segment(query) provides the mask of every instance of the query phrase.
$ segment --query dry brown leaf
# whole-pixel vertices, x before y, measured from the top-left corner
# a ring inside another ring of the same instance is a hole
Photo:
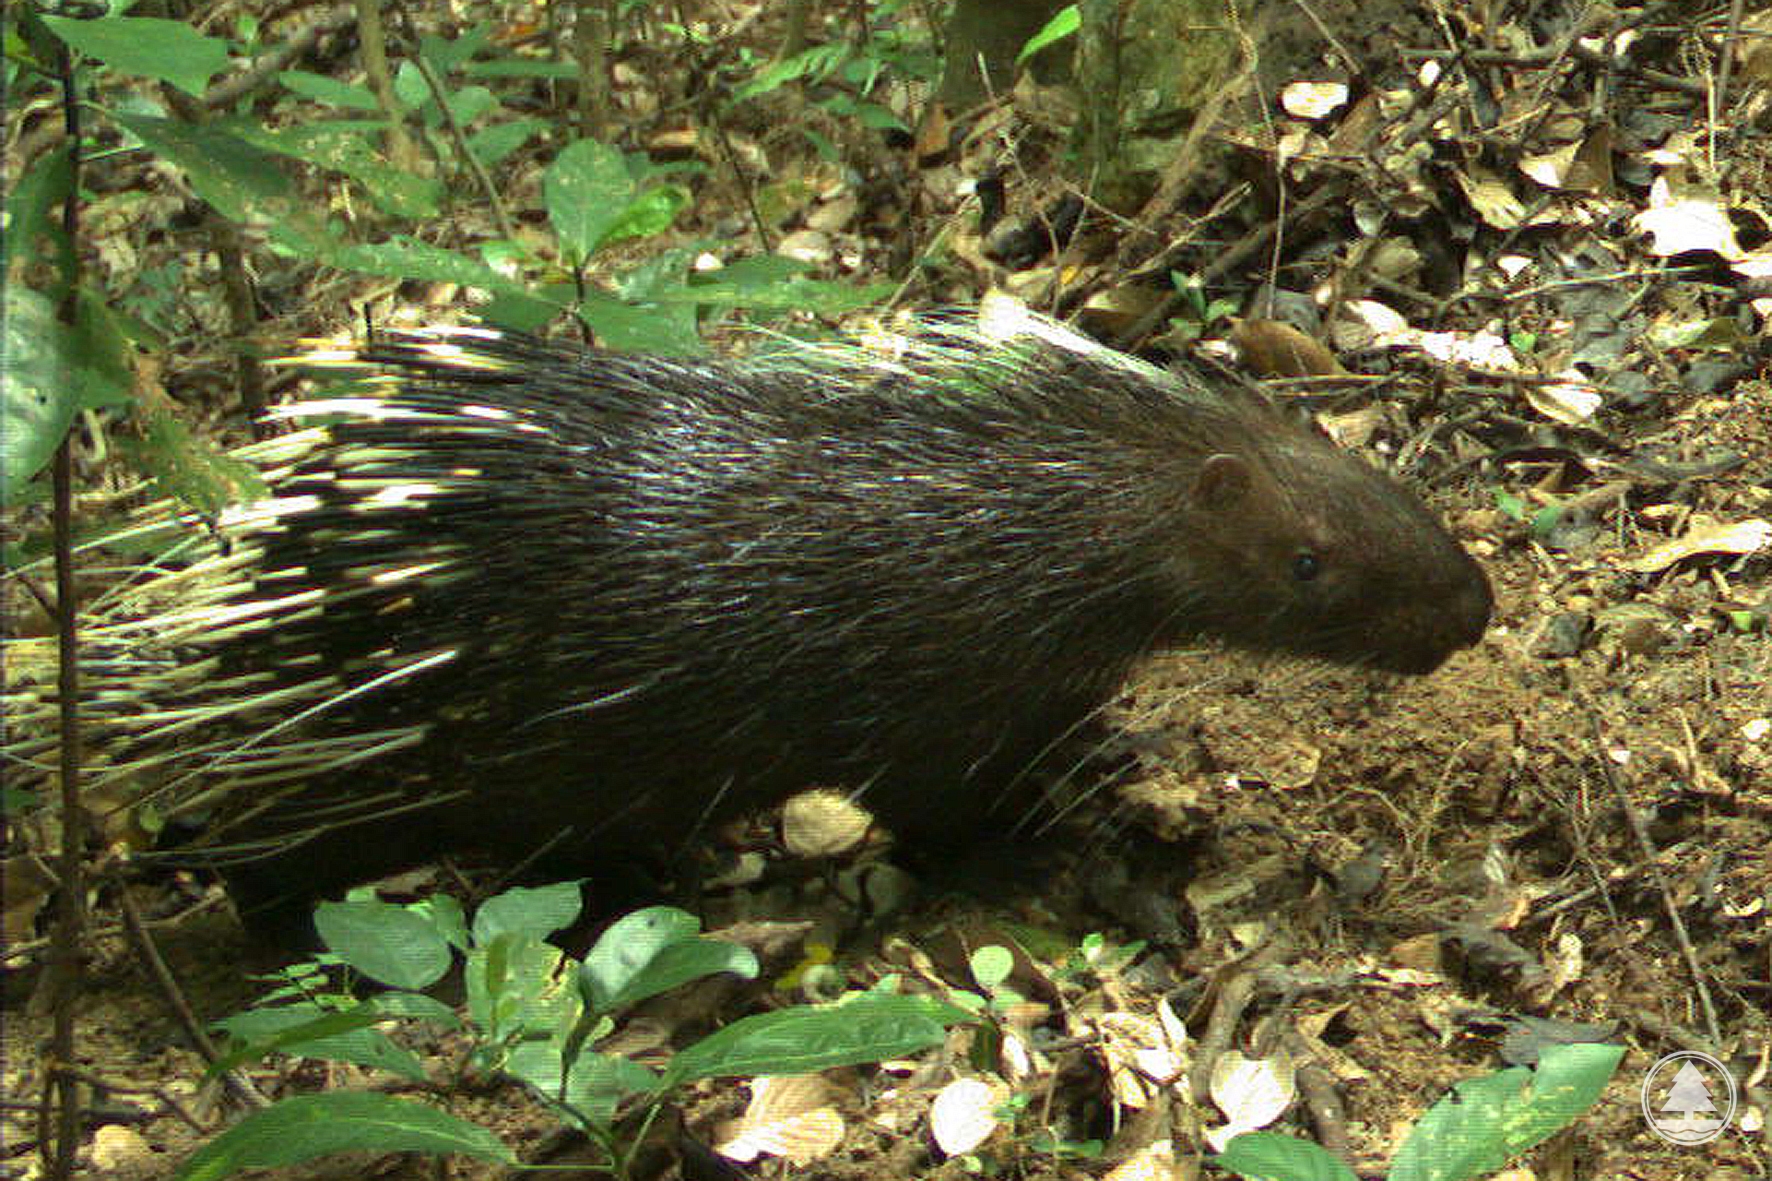
[[[863,809],[838,792],[820,789],[801,793],[787,800],[782,809],[783,842],[790,852],[799,857],[830,857],[846,852],[862,842],[873,818]]]
[[[1621,563],[1623,569],[1643,574],[1662,571],[1689,557],[1704,554],[1744,555],[1753,553],[1772,545],[1772,521],[1756,518],[1726,523],[1695,515],[1686,534],[1679,538],[1656,546],[1641,556]]]
[[[763,1077],[751,1082],[752,1098],[745,1112],[730,1128],[730,1135],[715,1147],[718,1154],[747,1164],[762,1155],[777,1156],[797,1165],[806,1165],[832,1152],[842,1141],[846,1129],[842,1117],[829,1103],[831,1095],[829,1084],[819,1075]]]

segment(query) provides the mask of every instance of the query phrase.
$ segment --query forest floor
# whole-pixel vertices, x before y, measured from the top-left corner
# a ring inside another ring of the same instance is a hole
[[[1292,271],[1265,275],[1263,255],[1214,283],[1340,291],[1347,312],[1322,331],[1348,370],[1387,377],[1336,406],[1361,436],[1424,455],[1430,500],[1494,580],[1498,608],[1484,640],[1418,680],[1194,649],[1151,660],[1111,707],[1123,779],[1083,809],[1155,836],[1170,864],[1150,873],[1151,842],[1120,868],[1087,840],[1046,852],[1039,877],[921,893],[865,914],[816,872],[796,886],[710,894],[704,922],[766,948],[764,980],[777,980],[826,945],[839,978],[863,987],[895,972],[930,990],[981,991],[967,964],[981,946],[1016,949],[1008,985],[1023,999],[988,1038],[965,1030],[919,1060],[830,1073],[778,1116],[838,1132],[784,1161],[739,1168],[695,1147],[727,1143],[751,1092],[733,1079],[694,1084],[662,1123],[635,1176],[1046,1177],[1221,1175],[1201,1163],[1207,1135],[1240,1100],[1224,1073],[1231,1050],[1294,1082],[1301,1099],[1264,1125],[1314,1138],[1376,1178],[1422,1112],[1454,1086],[1564,1041],[1607,1041],[1626,1051],[1598,1104],[1508,1176],[1736,1181],[1772,1176],[1772,730],[1772,329],[1771,207],[1772,54],[1738,54],[1733,116],[1708,122],[1695,62],[1611,71],[1549,49],[1568,31],[1507,22],[1466,35],[1499,48],[1441,86],[1453,100],[1411,133],[1387,103],[1354,103],[1318,120],[1253,119],[1254,83],[1241,79],[1218,138],[1274,185],[1330,192],[1329,213],[1291,224]],[[784,223],[832,275],[877,279],[896,232],[924,240],[971,221],[954,181],[1010,164],[1013,210],[1035,211],[1077,187],[1031,87],[968,117],[958,148],[922,155],[880,142],[846,174],[756,125],[726,131],[817,201]],[[165,1178],[232,1110],[103,894],[81,1002],[80,1067],[95,1080],[90,1175],[128,1181]],[[1184,242],[1168,269],[1196,273],[1262,221],[1256,197],[1201,235],[1197,203],[1087,223],[1061,255],[1008,271],[959,232],[945,271],[917,302],[964,304],[994,284],[1052,303],[1061,291],[1086,290],[1097,331],[1126,324],[1123,241]],[[244,970],[260,963],[216,886],[189,876],[143,889],[141,907],[185,1004],[203,1023],[244,1008],[266,989]],[[1639,1093],[1658,1058],[1705,1049],[1729,1068],[1739,1094],[1729,1129],[1708,1144],[1682,1148],[1657,1135],[1643,1112],[1672,1102],[1665,1083]],[[1338,41],[1368,67],[1372,97],[1416,84],[1397,47],[1446,49],[1435,6],[1405,1],[1339,13]],[[36,974],[14,944],[1,1035],[8,1142],[29,1142],[49,1019],[28,1005]],[[517,1086],[482,1083],[426,1087],[424,1097],[486,1126],[538,1164],[587,1159]],[[643,1017],[664,1033],[726,1021],[786,996],[722,984],[695,989]],[[983,1145],[949,1156],[933,1146],[930,1108],[957,1077],[985,1081]],[[357,1156],[274,1172],[289,1178],[498,1176],[493,1166]],[[374,1071],[277,1060],[245,1068],[263,1093],[387,1085]],[[744,216],[745,192],[712,168],[685,217],[690,238]],[[1378,282],[1360,216],[1388,200],[1409,211],[1385,231],[1416,263]],[[672,72],[629,78],[626,101],[662,134]],[[1293,46],[1262,65],[1264,85],[1323,81],[1315,55]],[[1078,948],[1092,935],[1143,949],[1111,969],[1076,971]],[[1446,152],[1484,103],[1507,113],[1479,154]],[[291,329],[352,322],[353,290],[304,306]],[[408,1044],[440,1078],[453,1077],[461,1041],[434,1035]],[[1721,24],[1695,18],[1687,35],[1642,32],[1710,51]],[[1405,162],[1407,133],[1439,146],[1434,168]],[[1347,155],[1337,137],[1363,118],[1370,151]],[[1593,173],[1541,187],[1535,179],[1574,160]],[[6,1156],[0,1176],[37,1176],[34,1157]],[[166,241],[135,240],[145,262]],[[514,169],[513,199],[535,187]]]

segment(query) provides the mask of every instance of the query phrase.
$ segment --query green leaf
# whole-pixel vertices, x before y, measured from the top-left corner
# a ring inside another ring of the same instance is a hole
[[[422,1104],[374,1093],[340,1091],[323,1094],[295,1096],[254,1112],[194,1153],[177,1175],[176,1181],[213,1181],[247,1168],[279,1168],[344,1151],[413,1152],[435,1155],[461,1154],[506,1165],[516,1165],[517,1156],[489,1131]]]
[[[1037,33],[1026,42],[1017,56],[1016,63],[1018,67],[1041,50],[1062,39],[1073,35],[1079,30],[1081,23],[1079,4],[1072,4],[1058,10]]]
[[[355,121],[351,125],[317,122],[274,129],[243,122],[229,124],[229,129],[254,146],[344,174],[360,183],[381,211],[402,219],[426,219],[436,216],[444,193],[442,182],[400,170],[388,164],[366,138],[366,132],[375,125]]]
[[[5,273],[15,273],[13,269],[18,263],[66,255],[66,241],[58,221],[51,220],[51,212],[68,194],[71,182],[71,164],[66,151],[50,151],[42,154],[18,180],[7,200],[7,225],[0,251],[4,251]]]
[[[756,958],[748,949],[728,941],[694,936],[658,945],[648,954],[635,948],[636,954],[647,956],[643,962],[631,962],[628,948],[618,949],[613,955],[601,954],[608,939],[608,932],[580,968],[580,987],[588,1009],[595,1014],[617,1013],[649,997],[709,975],[728,971],[745,979],[754,979],[760,970]],[[636,942],[646,942],[643,934]]]
[[[575,264],[589,258],[603,241],[610,228],[620,222],[633,198],[635,187],[619,149],[589,139],[574,142],[562,150],[544,174],[544,199],[551,223],[562,244],[564,255]]]
[[[436,982],[447,971],[452,959],[448,941],[426,918],[405,908],[378,901],[323,902],[315,911],[315,927],[328,948],[361,974],[392,987],[418,991]]]
[[[237,137],[218,128],[119,112],[114,118],[154,152],[180,168],[196,193],[228,219],[242,226],[259,226],[269,231],[278,241],[291,244],[322,239],[320,224],[277,167],[273,158]]]
[[[696,317],[693,302],[671,306],[651,306],[631,303],[599,292],[587,292],[581,301],[578,314],[601,346],[617,350],[688,356],[704,352],[704,346],[696,329]]]
[[[975,981],[987,991],[995,989],[1008,978],[1014,967],[1014,956],[1008,949],[998,945],[990,945],[978,949],[970,956],[970,968]]]
[[[468,957],[464,974],[470,1018],[490,1040],[547,1035],[569,1023],[578,1008],[577,995],[571,984],[571,974],[560,970],[562,952],[536,936],[508,931],[476,945]]]
[[[549,130],[552,126],[547,120],[528,118],[495,123],[467,136],[468,149],[483,166],[492,167],[532,138]]]
[[[184,22],[155,18],[109,16],[88,21],[45,15],[43,22],[72,48],[119,71],[164,81],[193,96],[202,97],[210,78],[227,67],[230,59],[225,41],[200,35]]]
[[[576,922],[582,909],[582,891],[580,882],[573,881],[537,888],[512,888],[484,902],[475,914],[472,930],[475,943],[486,943],[502,934],[510,933],[541,939]]]
[[[500,78],[545,79],[570,82],[578,78],[578,68],[574,63],[510,58],[503,58],[488,61],[467,63],[461,69],[461,74],[465,77],[488,79]]]
[[[423,899],[411,905],[410,909],[424,917],[452,947],[465,953],[471,946],[464,914],[460,903],[450,895],[438,894]]]
[[[215,1023],[243,1044],[209,1068],[210,1076],[276,1052],[292,1056],[354,1063],[365,1067],[383,1069],[418,1083],[428,1079],[420,1060],[371,1027],[387,1017],[379,1003],[362,1003],[349,1010],[328,1010],[308,1001],[290,1005],[244,1011]]]
[[[575,1058],[562,1096],[560,1055],[557,1041],[529,1041],[513,1048],[502,1064],[502,1069],[546,1097],[563,1101],[580,1127],[589,1132],[606,1131],[613,1122],[621,1103],[631,1096],[652,1094],[657,1090],[658,1074],[638,1062],[616,1055],[584,1052]]]
[[[600,245],[607,245],[620,240],[653,236],[668,229],[681,209],[688,204],[690,198],[687,190],[675,185],[659,185],[636,196],[604,231],[600,239]]]
[[[1249,1132],[1233,1138],[1222,1153],[1210,1159],[1212,1164],[1254,1181],[1357,1181],[1356,1174],[1343,1162],[1317,1144],[1279,1133]]]
[[[667,1087],[705,1077],[806,1074],[841,1066],[870,1063],[911,1054],[943,1042],[946,1026],[972,1020],[970,1016],[956,1007],[924,998],[862,993],[827,1006],[799,1006],[741,1019],[676,1054],[666,1069],[663,1080]]]
[[[130,395],[126,374],[116,372],[124,350],[101,303],[84,295],[76,306],[83,323],[72,326],[61,323],[49,298],[17,283],[7,284],[3,293],[3,335],[0,339],[0,466],[4,473],[3,498],[9,504],[47,463],[80,409],[126,403]]]
[[[588,1008],[598,1014],[606,1014],[635,999],[634,990],[664,948],[698,938],[701,924],[695,916],[679,909],[664,906],[647,908],[625,915],[606,929],[587,954],[580,967],[579,988]]]
[[[340,82],[328,76],[305,71],[291,70],[278,73],[278,81],[292,93],[324,105],[342,109],[380,112],[380,107],[373,93],[366,87]]]
[[[311,256],[336,268],[404,280],[451,283],[496,292],[525,293],[521,283],[508,279],[480,263],[445,249],[421,241],[400,237],[379,244],[361,245],[317,244]]]
[[[1391,1181],[1460,1181],[1489,1174],[1572,1122],[1596,1102],[1624,1053],[1623,1047],[1590,1043],[1548,1047],[1535,1070],[1512,1068],[1461,1084],[1426,1112],[1396,1154],[1388,1175]]]

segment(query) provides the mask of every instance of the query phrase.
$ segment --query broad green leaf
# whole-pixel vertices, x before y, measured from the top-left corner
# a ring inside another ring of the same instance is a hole
[[[480,943],[488,942],[500,934],[513,933],[541,939],[576,922],[582,910],[582,889],[579,881],[571,881],[538,888],[513,887],[480,905],[474,917],[472,928],[474,940]]]
[[[324,244],[314,251],[313,257],[337,268],[398,279],[453,283],[491,291],[525,292],[522,285],[471,259],[425,242],[399,237],[382,243],[366,245]]]
[[[574,142],[561,151],[544,175],[544,198],[551,224],[561,241],[564,253],[574,265],[592,256],[611,228],[621,222],[634,195],[634,185],[619,149],[589,139]]]
[[[547,121],[540,119],[516,119],[494,123],[467,136],[468,149],[483,166],[492,167],[534,137],[547,131],[553,126]]]
[[[316,929],[328,948],[361,974],[392,987],[418,991],[439,980],[453,960],[447,941],[427,919],[402,907],[377,901],[322,902],[315,914]]]
[[[52,220],[51,213],[66,197],[71,183],[71,167],[67,151],[44,152],[18,179],[7,201],[7,220],[4,245],[5,264],[9,271],[22,262],[59,256],[65,253],[66,241],[58,221]]]
[[[636,911],[622,917],[605,930],[587,954],[580,968],[579,986],[589,1009],[598,1014],[613,1012],[622,997],[629,995],[636,981],[642,978],[664,948],[698,938],[701,924],[695,916],[676,908],[658,906]]]
[[[657,1086],[658,1074],[643,1065],[621,1056],[592,1053],[580,1054],[575,1060],[562,1097],[560,1081],[561,1060],[557,1041],[528,1041],[513,1048],[502,1063],[502,1069],[550,1100],[563,1101],[577,1118],[572,1121],[588,1131],[608,1130],[621,1103],[630,1096],[652,1094]]]
[[[1014,956],[1008,949],[999,945],[989,945],[978,949],[970,956],[970,968],[976,982],[987,991],[994,989],[1008,979],[1014,968]]]
[[[1512,1068],[1460,1084],[1425,1113],[1396,1154],[1389,1173],[1390,1181],[1455,1181],[1487,1175],[1571,1123],[1597,1100],[1624,1053],[1623,1047],[1597,1044],[1551,1046],[1545,1050],[1536,1069]]]
[[[563,957],[559,950],[536,936],[508,931],[476,945],[468,957],[464,976],[471,1019],[491,1041],[501,1041],[509,1037],[548,1034],[569,1024],[577,1012],[577,994],[571,983],[571,973],[559,970]]]
[[[373,93],[366,87],[340,82],[328,76],[304,71],[289,70],[278,74],[278,82],[293,93],[321,104],[343,109],[377,112],[380,108]]]
[[[649,997],[668,991],[692,980],[727,971],[746,979],[754,979],[760,969],[754,954],[742,946],[723,940],[695,937],[660,947],[649,961],[632,973],[623,986],[610,995],[602,995],[602,984],[590,984],[591,971],[587,964],[582,970],[586,996],[596,995],[599,999],[594,1002],[587,1000],[587,1006],[597,1013],[619,1012]]]
[[[435,216],[442,201],[443,187],[439,181],[400,170],[387,163],[366,137],[366,129],[359,121],[350,126],[320,122],[273,128],[240,123],[229,127],[244,140],[267,151],[297,159],[342,173],[358,182],[382,211],[403,219],[427,219]]]
[[[471,945],[462,906],[452,895],[438,894],[423,899],[413,904],[410,909],[426,918],[444,939],[457,950],[465,953]]]
[[[659,185],[636,196],[602,234],[600,243],[604,245],[627,239],[657,235],[670,227],[677,214],[690,200],[687,190],[675,185]]]
[[[175,1181],[213,1181],[247,1168],[280,1168],[338,1152],[369,1151],[378,1153],[413,1152],[435,1155],[461,1154],[506,1165],[516,1165],[516,1156],[491,1132],[426,1105],[375,1093],[341,1091],[292,1097],[252,1113],[193,1154],[178,1173]]]
[[[72,326],[61,323],[49,298],[20,284],[7,284],[3,293],[3,335],[0,339],[0,466],[4,473],[4,498],[9,504],[48,462],[79,409],[126,403],[130,397],[127,375],[116,372],[125,354],[111,319],[97,301],[83,296],[76,306],[82,322]]]
[[[676,1054],[663,1076],[668,1087],[703,1077],[806,1074],[841,1066],[875,1062],[911,1054],[942,1042],[946,1026],[972,1019],[960,1009],[923,998],[865,993],[825,1006],[800,1006],[741,1019]]]
[[[199,34],[184,22],[156,18],[115,16],[86,20],[44,15],[43,22],[72,48],[117,70],[164,81],[193,96],[202,97],[210,78],[227,67],[229,60],[226,42]]]
[[[115,119],[157,154],[180,168],[196,193],[229,220],[243,226],[261,226],[281,242],[292,244],[321,240],[320,224],[279,170],[273,158],[234,135],[217,128],[140,115],[117,113]]]
[[[211,1075],[266,1057],[272,1051],[294,1056],[348,1062],[366,1067],[383,1069],[419,1083],[427,1079],[422,1063],[413,1055],[371,1027],[387,1017],[378,1004],[366,1003],[345,1011],[326,1010],[308,1001],[286,1006],[251,1009],[215,1023],[242,1044],[210,1068]]]
[[[588,292],[580,302],[579,315],[599,345],[616,350],[684,356],[698,355],[706,350],[696,329],[696,309],[693,301],[652,306],[631,303],[597,292]]]
[[[1317,1144],[1279,1133],[1251,1132],[1233,1138],[1223,1153],[1210,1159],[1212,1164],[1253,1181],[1357,1181],[1356,1174],[1344,1163]]]
[[[468,63],[462,66],[461,73],[464,77],[481,78],[508,78],[547,79],[570,82],[578,78],[578,67],[570,62],[560,62],[504,58],[489,61]]]

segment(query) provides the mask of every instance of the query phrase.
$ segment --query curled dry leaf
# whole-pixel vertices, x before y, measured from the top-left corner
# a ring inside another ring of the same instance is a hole
[[[1659,572],[1689,557],[1704,554],[1747,555],[1772,545],[1772,521],[1754,518],[1728,523],[1695,517],[1691,528],[1680,538],[1658,545],[1639,557],[1620,563],[1625,570],[1641,573]]]
[[[1739,259],[1744,255],[1728,213],[1716,195],[1699,188],[1678,186],[1664,175],[1652,182],[1649,207],[1633,219],[1633,227],[1651,237],[1650,252],[1658,257],[1668,257],[1692,251],[1710,251],[1727,260]]]
[[[971,1152],[989,1138],[999,1125],[995,1112],[1007,1097],[1007,1088],[1000,1083],[962,1077],[949,1083],[937,1094],[930,1112],[931,1134],[938,1148],[949,1158]]]
[[[782,825],[784,843],[790,852],[799,857],[831,857],[852,849],[862,841],[873,819],[866,811],[837,792],[823,789],[800,793],[783,804]]]
[[[757,1078],[751,1084],[752,1098],[743,1115],[731,1126],[729,1135],[715,1146],[718,1154],[746,1164],[765,1154],[779,1157],[802,1166],[831,1153],[842,1141],[845,1131],[844,1119],[829,1103],[830,1091],[825,1079],[816,1075]]]
[[[1171,1040],[1167,1027],[1159,1019],[1126,1012],[1110,1012],[1103,1015],[1095,1022],[1115,1101],[1121,1106],[1136,1110],[1147,1106],[1153,1089],[1151,1084],[1167,1085],[1185,1073],[1186,1061]]]
[[[1578,425],[1588,420],[1603,405],[1604,399],[1593,386],[1576,382],[1564,382],[1553,385],[1528,387],[1525,392],[1528,403],[1539,413],[1555,421],[1570,425]]]

